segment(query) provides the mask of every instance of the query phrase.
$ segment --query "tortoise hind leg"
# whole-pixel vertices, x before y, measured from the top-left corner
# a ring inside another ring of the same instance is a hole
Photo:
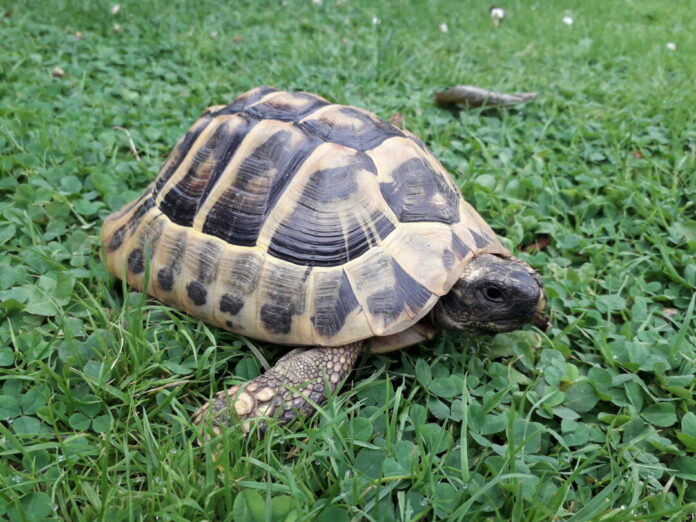
[[[198,409],[194,415],[194,423],[198,424],[207,420],[212,420],[214,426],[229,425],[233,418],[245,419],[264,416],[277,417],[281,423],[287,423],[299,416],[306,416],[312,413],[315,409],[313,404],[323,404],[327,398],[325,383],[329,384],[331,391],[335,391],[339,382],[349,374],[364,346],[363,341],[336,347],[297,348],[286,354],[269,370],[247,383],[235,386],[220,393],[207,404]]]

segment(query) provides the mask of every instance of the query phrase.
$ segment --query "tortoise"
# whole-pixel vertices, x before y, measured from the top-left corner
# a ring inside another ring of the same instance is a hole
[[[295,347],[266,372],[251,381],[222,392],[195,413],[194,423],[210,417],[216,431],[236,418],[275,416],[282,423],[313,412],[350,372],[360,353],[384,353],[430,339],[442,330],[491,332],[512,331],[543,315],[546,298],[540,278],[530,266],[510,254],[479,214],[465,201],[453,179],[420,139],[361,108],[334,104],[317,95],[258,86],[228,104],[209,107],[179,141],[143,195],[105,219],[101,235],[109,270],[133,287],[209,323],[258,340]]]

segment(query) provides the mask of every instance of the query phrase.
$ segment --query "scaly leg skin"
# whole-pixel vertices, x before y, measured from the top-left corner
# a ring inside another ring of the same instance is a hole
[[[194,424],[211,421],[215,433],[221,433],[220,426],[230,425],[234,417],[242,420],[265,416],[276,418],[282,423],[287,423],[299,416],[306,416],[316,410],[311,402],[320,405],[328,399],[324,383],[328,382],[332,393],[343,378],[349,374],[364,346],[364,341],[336,347],[297,348],[286,354],[268,371],[245,384],[235,386],[220,393],[207,404],[198,409],[194,415]],[[249,429],[248,423],[244,423],[245,431]]]

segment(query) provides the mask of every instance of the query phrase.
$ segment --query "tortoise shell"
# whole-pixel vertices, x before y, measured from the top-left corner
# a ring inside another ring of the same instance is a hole
[[[452,178],[418,138],[359,108],[333,104],[318,96],[302,92],[291,93],[261,86],[244,94],[229,105],[209,107],[174,148],[156,178],[140,198],[106,218],[101,233],[111,273],[168,304],[215,325],[257,339],[283,344],[335,346],[371,337],[402,333],[420,320],[455,283],[472,257],[484,252],[509,255],[486,223],[462,197]]]

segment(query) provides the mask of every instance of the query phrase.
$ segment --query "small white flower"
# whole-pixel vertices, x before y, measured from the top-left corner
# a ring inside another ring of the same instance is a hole
[[[573,18],[569,16],[565,16],[562,20],[565,25],[571,26],[573,23]]]
[[[448,33],[448,27],[447,23],[442,23],[438,25],[440,32],[444,33]]]
[[[112,6],[110,11],[112,15],[114,15],[118,14],[121,8],[120,4],[116,4]]]
[[[312,0],[313,4],[317,5],[321,5],[322,1],[323,0]]]
[[[210,37],[214,39],[217,38],[218,34],[218,32],[217,31],[214,31],[210,32]]]
[[[373,16],[372,19],[372,24],[374,25],[378,25],[382,22],[381,21],[377,16]]]
[[[113,28],[113,32],[116,33],[121,33],[122,31],[123,30],[121,25],[119,24],[114,24]]]
[[[667,49],[670,51],[675,51],[676,49],[676,45],[672,42],[670,42],[666,44]]]
[[[505,18],[505,13],[504,9],[497,7],[491,7],[490,12],[490,14],[491,18],[500,20],[504,18]]]

